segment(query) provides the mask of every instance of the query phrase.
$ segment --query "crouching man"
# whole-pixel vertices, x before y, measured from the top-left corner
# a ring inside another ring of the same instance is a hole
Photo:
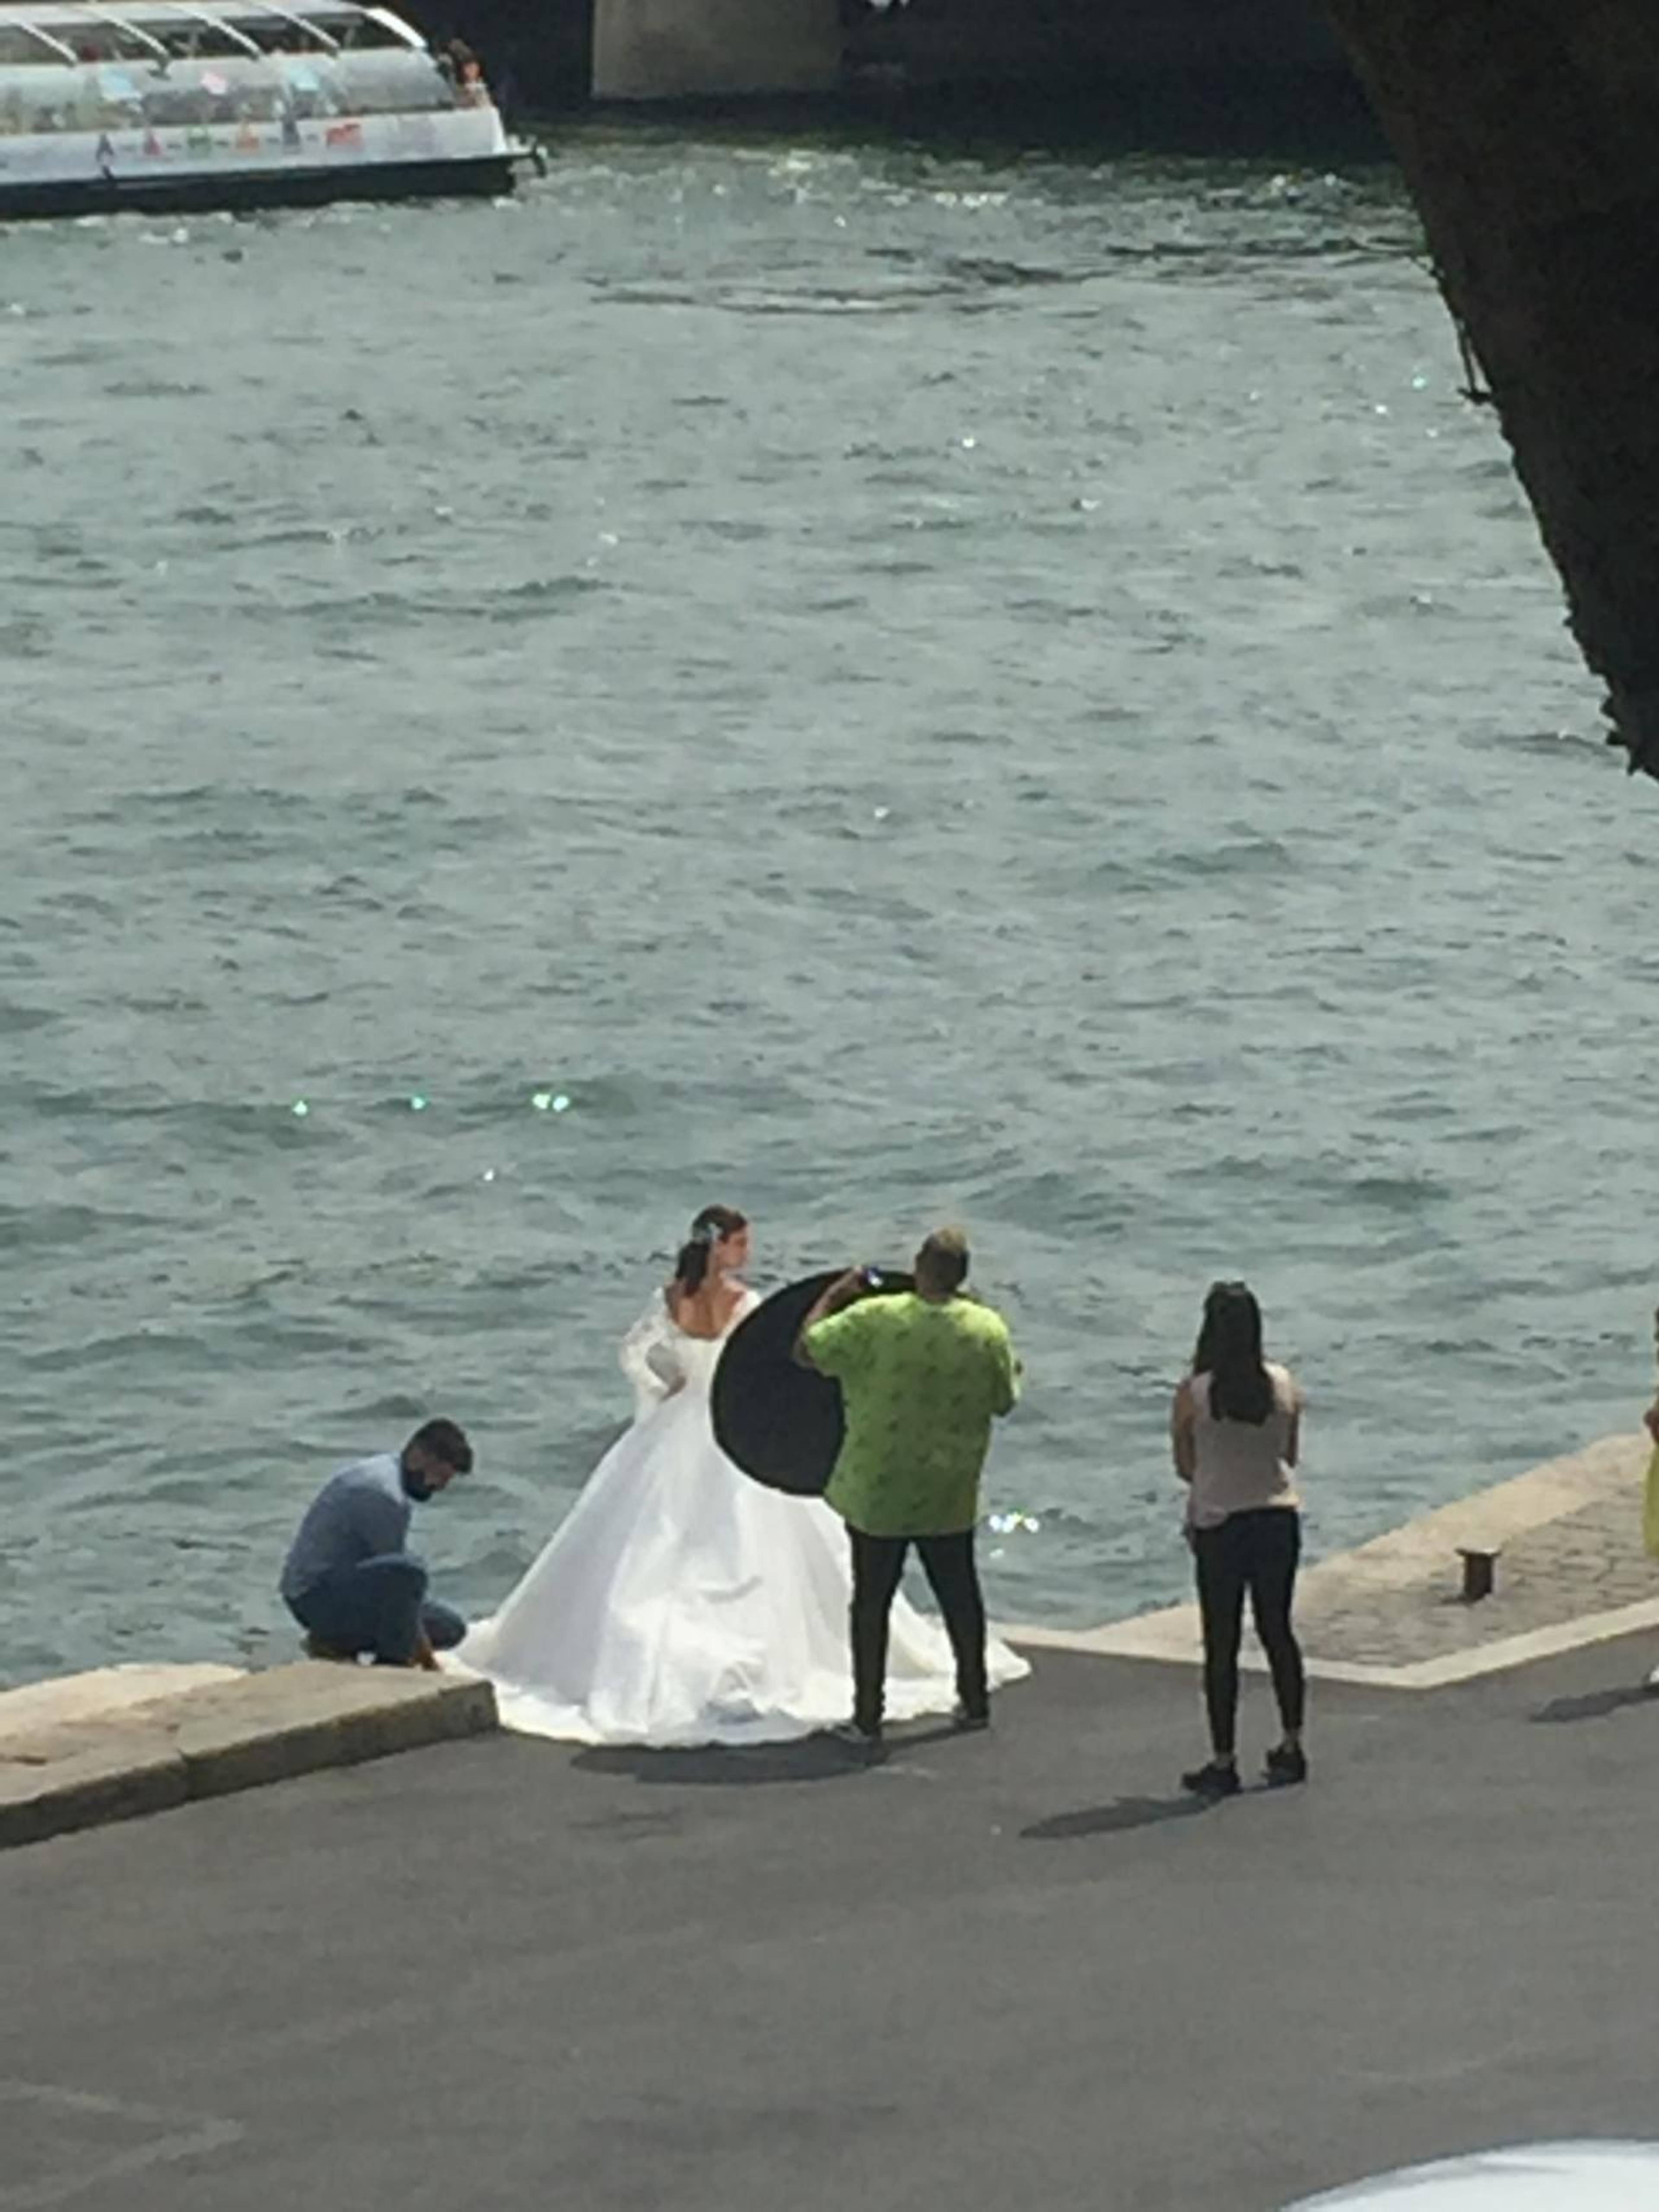
[[[472,1449],[459,1425],[439,1418],[422,1425],[399,1452],[378,1455],[348,1465],[330,1477],[307,1510],[287,1557],[280,1583],[281,1595],[307,1634],[307,1650],[315,1657],[354,1659],[368,1652],[380,1664],[435,1668],[435,1652],[459,1644],[467,1626],[459,1613],[427,1596],[428,1569],[406,1547],[413,1504],[434,1498],[473,1467]]]

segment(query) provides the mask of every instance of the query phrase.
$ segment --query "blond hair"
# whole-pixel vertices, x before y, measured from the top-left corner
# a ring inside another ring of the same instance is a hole
[[[933,1230],[925,1237],[918,1255],[917,1271],[946,1289],[956,1290],[966,1279],[969,1267],[969,1249],[966,1234],[960,1227],[948,1226]]]

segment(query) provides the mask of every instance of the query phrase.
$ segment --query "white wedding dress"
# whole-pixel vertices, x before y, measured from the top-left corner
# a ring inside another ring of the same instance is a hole
[[[502,1723],[514,1729],[590,1744],[661,1746],[742,1745],[795,1738],[848,1719],[852,1702],[848,1649],[849,1549],[844,1525],[825,1504],[774,1492],[744,1475],[715,1443],[708,1405],[721,1344],[682,1332],[659,1292],[623,1343],[621,1364],[636,1389],[636,1420],[599,1463],[566,1520],[497,1613],[473,1627],[453,1656],[462,1668],[494,1681]],[[886,1711],[893,1720],[951,1711],[955,1702],[953,1662],[943,1628],[899,1596],[892,1612]],[[1028,1664],[994,1638],[988,1656],[994,1685],[1029,1673]],[[748,1292],[732,1326],[759,1302]]]

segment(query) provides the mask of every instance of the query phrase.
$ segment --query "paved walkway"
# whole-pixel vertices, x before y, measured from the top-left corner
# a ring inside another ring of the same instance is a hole
[[[0,2205],[7,2212],[279,2212],[342,2203],[411,2212],[1256,2212],[1398,2162],[1516,2138],[1653,2131],[1659,1960],[1652,1879],[1659,1704],[1635,1689],[1646,1652],[1616,1644],[1421,1698],[1334,1686],[1315,1698],[1312,1785],[1198,1811],[1171,1790],[1176,1769],[1200,1748],[1195,1681],[1187,1669],[1052,1653],[1004,1699],[988,1738],[915,1731],[884,1766],[861,1771],[818,1744],[745,1754],[580,1753],[497,1735],[51,1841],[0,1856]],[[1265,1689],[1247,1686],[1246,1747],[1268,1736]]]
[[[404,1670],[299,1662],[252,1674],[217,1665],[116,1668],[0,1692],[0,1848],[28,1844],[82,1827],[156,1814],[194,1798],[268,1785],[324,1766],[373,1758],[496,1727],[496,1708],[489,1684]],[[0,2165],[0,2209],[8,2203]]]

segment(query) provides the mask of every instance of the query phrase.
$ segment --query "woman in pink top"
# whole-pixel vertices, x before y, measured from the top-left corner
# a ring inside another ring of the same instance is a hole
[[[1269,1662],[1283,1731],[1281,1742],[1267,1754],[1266,1778],[1270,1787],[1302,1783],[1309,1770],[1301,1741],[1305,1700],[1304,1670],[1290,1618],[1300,1545],[1300,1512],[1294,1477],[1298,1455],[1302,1395],[1289,1370],[1263,1358],[1261,1316],[1257,1301],[1244,1283],[1225,1282],[1211,1286],[1191,1371],[1176,1389],[1170,1423],[1176,1472],[1188,1486],[1188,1534],[1194,1554],[1205,1645],[1205,1692],[1213,1755],[1206,1765],[1182,1776],[1183,1787],[1210,1798],[1239,1791],[1235,1740],[1243,1599],[1249,1590],[1256,1629]]]

